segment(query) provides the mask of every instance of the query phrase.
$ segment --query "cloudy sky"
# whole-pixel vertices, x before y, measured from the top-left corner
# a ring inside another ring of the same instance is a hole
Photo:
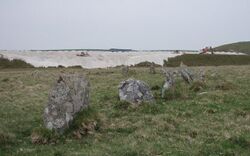
[[[0,49],[52,49],[75,48],[121,48],[144,49],[199,49],[205,46],[213,46],[233,42],[250,40],[250,0],[0,0]]]

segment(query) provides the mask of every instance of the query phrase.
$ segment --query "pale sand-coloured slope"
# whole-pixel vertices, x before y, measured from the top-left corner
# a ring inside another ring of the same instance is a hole
[[[154,63],[162,65],[164,60],[168,60],[168,58],[177,56],[183,54],[183,52],[177,54],[173,52],[147,52],[143,51],[137,52],[110,52],[92,51],[88,52],[90,56],[84,57],[80,57],[76,55],[81,53],[78,51],[0,51],[0,54],[9,59],[21,59],[37,67],[41,67],[56,66],[61,65],[66,67],[71,66],[79,65],[85,68],[99,68],[114,67],[120,65],[132,65],[137,64],[144,61],[154,62]],[[184,52],[187,53],[198,53],[196,52]],[[234,52],[230,54],[235,54]]]
[[[174,57],[181,54],[176,54],[168,52],[102,52],[98,51],[98,52],[93,51],[89,52],[89,56],[85,57],[80,57],[76,55],[81,53],[80,52],[74,51],[0,51],[0,54],[3,54],[5,58],[12,59],[21,59],[37,67],[43,67],[63,65],[64,67],[71,66],[80,65],[85,68],[99,68],[112,67],[120,65],[133,65],[144,61],[148,61],[157,63],[162,65],[164,59],[166,60],[170,57]]]

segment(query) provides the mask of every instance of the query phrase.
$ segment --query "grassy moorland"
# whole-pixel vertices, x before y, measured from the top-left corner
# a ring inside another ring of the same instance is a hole
[[[231,51],[242,52],[248,54],[250,54],[250,41],[246,42],[239,42],[230,44],[226,44],[215,48],[215,50],[220,51]]]
[[[0,70],[0,155],[15,156],[68,156],[89,155],[93,156],[106,155],[132,156],[143,155],[155,156],[160,155],[250,155],[250,66],[223,66],[219,67],[203,67],[206,71],[206,84],[204,88],[198,91],[191,90],[192,87],[179,80],[176,83],[176,90],[165,99],[160,98],[160,87],[164,79],[158,67],[157,74],[149,75],[149,68],[131,68],[129,77],[133,77],[147,82],[153,90],[156,99],[156,103],[152,105],[144,104],[137,107],[132,107],[118,100],[118,92],[117,87],[120,81],[127,79],[122,76],[119,68],[86,70],[82,69],[6,69]],[[67,137],[57,143],[43,144],[32,144],[30,135],[34,129],[43,125],[42,117],[43,111],[48,99],[48,93],[60,73],[73,73],[84,73],[91,83],[91,109],[98,112],[101,123],[100,128],[92,133],[80,139],[72,137]],[[194,67],[193,70],[198,70],[198,67]]]
[[[208,55],[190,54],[187,54],[179,56],[173,58],[169,58],[168,61],[164,61],[164,66],[173,67],[178,67],[182,61],[185,65],[191,66],[214,66],[233,65],[250,65],[250,56],[246,55]]]

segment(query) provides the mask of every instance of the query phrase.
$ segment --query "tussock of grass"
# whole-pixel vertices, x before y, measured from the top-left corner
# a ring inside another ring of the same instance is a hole
[[[100,122],[99,114],[98,113],[94,108],[90,107],[89,107],[76,114],[76,116],[73,121],[71,125],[71,129],[73,130],[77,129],[82,126],[83,123],[87,123],[86,124],[89,122],[94,121]],[[96,128],[98,128],[97,126]]]
[[[120,101],[120,100],[116,102],[114,108],[117,109],[124,110],[128,109],[131,105],[129,102],[125,101]]]
[[[57,152],[54,152],[54,156],[63,156],[64,155],[63,152],[59,151],[55,151]]]
[[[190,94],[190,92],[187,85],[183,83],[179,82],[176,82],[176,83],[173,87],[168,90],[166,90],[163,96],[164,99],[167,100],[183,100],[189,98]]]
[[[224,150],[222,146],[218,146],[218,144],[214,143],[216,144],[207,144],[203,145],[202,149],[200,150],[198,155],[208,156],[217,155],[224,155],[229,156],[233,156],[236,154],[232,151],[234,150]]]
[[[198,153],[201,155],[207,155],[205,156],[214,155],[219,155],[217,154],[224,155],[233,155],[231,156],[237,155],[235,149],[239,148],[243,151],[245,150],[249,150],[250,148],[250,142],[246,137],[240,136],[238,137],[232,137],[228,139],[220,140],[211,139],[205,142],[202,147],[201,151]]]
[[[201,91],[202,90],[206,88],[206,84],[204,82],[198,81],[196,81],[192,83],[190,87],[190,91],[191,90],[195,92]]]
[[[9,78],[6,78],[2,79],[2,82],[8,82],[9,80]]]
[[[14,142],[14,138],[15,138],[13,134],[7,133],[0,130],[0,146],[3,146],[8,145]]]
[[[230,90],[235,88],[234,84],[230,82],[221,82],[221,83],[216,85],[215,88],[215,89],[220,90],[227,91],[225,90]]]
[[[246,111],[242,110],[235,110],[235,113],[236,117],[240,117],[238,116],[243,117],[245,117],[243,118],[247,117],[247,113],[248,114]],[[250,115],[250,112],[249,113]]]
[[[139,109],[138,107],[138,111],[144,114],[154,114],[152,115],[157,114],[163,113],[162,106],[161,104],[152,104],[147,103],[143,104]]]
[[[62,136],[61,136],[57,133],[55,131],[49,130],[43,127],[36,127],[38,128],[34,128],[31,135],[31,142],[34,144],[55,144],[59,142],[62,138]]]
[[[102,100],[105,101],[107,101],[111,99],[111,97],[105,94],[102,96]]]
[[[89,134],[93,134],[96,130],[97,131],[101,129],[101,121],[99,113],[93,108],[91,107],[89,107],[78,113],[77,114],[70,126],[70,130],[69,128],[66,133],[71,136],[76,137],[74,138],[80,139],[85,136]]]
[[[152,90],[160,90],[162,88],[158,85],[154,85],[156,86],[152,86],[151,89]]]
[[[247,140],[247,138],[243,136],[238,136],[240,137],[232,137],[227,140],[223,143],[225,147],[226,146],[230,148],[236,148],[238,146],[242,148],[249,149],[250,149],[250,140]]]
[[[124,127],[126,128],[122,128],[118,127],[120,128],[111,129],[107,129],[108,132],[113,132],[123,134],[128,134],[126,135],[133,133],[136,129],[136,127],[126,127],[128,128]]]

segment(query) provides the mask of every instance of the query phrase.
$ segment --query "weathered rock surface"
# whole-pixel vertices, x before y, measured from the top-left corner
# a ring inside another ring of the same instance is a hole
[[[129,79],[125,81],[122,81],[119,86],[119,94],[120,100],[123,100],[133,104],[138,104],[144,102],[153,102],[154,100],[153,94],[152,94],[150,89],[148,85],[144,82],[139,80]]]
[[[175,82],[174,77],[175,72],[165,71],[164,75],[165,73],[165,81],[162,88],[162,98],[163,98],[166,91],[173,87]]]
[[[181,76],[186,83],[191,84],[193,82],[194,78],[193,73],[187,69],[181,69],[180,72]]]
[[[187,65],[185,65],[181,60],[180,67],[183,68],[187,67]]]
[[[128,76],[129,71],[129,67],[127,66],[122,66],[121,71],[122,69],[122,75],[124,76]]]
[[[154,63],[151,63],[150,68],[150,74],[156,74],[156,70],[155,69]]]
[[[45,109],[44,112],[44,121],[46,128],[51,129],[53,129],[59,132],[63,132],[66,128],[68,128],[76,113],[77,113],[85,108],[89,105],[89,97],[90,85],[88,81],[86,80],[84,76],[75,74],[70,74],[72,75],[64,75],[60,76],[55,85],[49,94],[48,104]]]
[[[200,69],[200,70],[197,75],[197,79],[196,77],[197,81],[205,82],[205,77],[206,79],[205,75],[206,77],[206,71],[204,69]]]

